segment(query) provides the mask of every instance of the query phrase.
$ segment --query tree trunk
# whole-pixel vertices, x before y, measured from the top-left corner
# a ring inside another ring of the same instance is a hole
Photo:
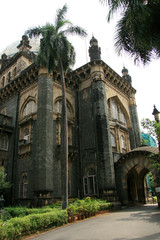
[[[61,125],[61,172],[62,190],[62,209],[66,209],[68,206],[68,132],[67,115],[66,96],[65,80],[64,75],[63,65],[61,59],[60,60],[60,71],[61,77],[62,95],[62,106]]]

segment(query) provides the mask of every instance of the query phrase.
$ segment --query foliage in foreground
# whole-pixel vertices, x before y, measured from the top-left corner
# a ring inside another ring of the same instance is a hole
[[[7,190],[11,187],[11,185],[8,181],[7,183],[6,177],[5,170],[4,168],[0,168],[0,195],[5,194]]]
[[[116,14],[120,9],[121,17],[117,24],[116,29],[115,46],[119,54],[123,49],[132,56],[134,57],[135,61],[141,60],[144,64],[150,62],[152,58],[156,57],[160,57],[160,13],[159,15],[160,9],[160,1],[158,0],[102,0],[98,0],[103,3],[105,2],[109,7],[108,21],[110,21],[111,16]]]
[[[66,224],[68,221],[68,215],[76,216],[74,215],[80,215],[88,213],[94,213],[97,211],[101,211],[113,208],[112,207],[112,203],[108,203],[104,200],[94,199],[88,198],[80,200],[78,199],[68,201],[70,202],[69,208],[66,210],[61,210],[61,202],[59,201],[55,204],[50,205],[42,208],[36,208],[30,209],[26,207],[8,207],[1,211],[0,216],[0,240],[9,239],[19,239],[25,236],[36,232],[44,229],[56,227]]]
[[[23,217],[18,217],[12,218],[9,220],[0,224],[0,238],[1,240],[8,239],[20,239],[22,236],[30,234],[38,231],[44,229],[51,227],[56,227],[61,226],[67,223],[67,220],[68,216],[66,211],[64,210],[56,210],[58,211],[47,212],[49,213],[35,214],[31,214],[27,216]]]
[[[149,119],[143,119],[141,122],[142,127],[147,130],[148,134],[156,138],[156,139],[158,143],[159,144],[160,142],[160,121],[158,124],[156,121],[152,121]],[[153,167],[158,170],[160,171],[160,152],[157,154],[153,154],[153,153],[148,156],[148,158],[149,158],[151,162]],[[159,146],[159,150],[160,150],[160,146]]]
[[[92,199],[89,197],[86,198],[81,200],[78,200],[73,203],[69,205],[68,209],[68,213],[71,215],[81,215],[89,213],[95,213],[96,211],[100,211],[107,210],[112,208],[112,203],[108,203],[104,200],[94,199]]]

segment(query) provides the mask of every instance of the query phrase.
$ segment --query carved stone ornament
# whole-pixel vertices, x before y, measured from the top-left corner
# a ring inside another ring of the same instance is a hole
[[[92,80],[95,81],[103,81],[103,74],[100,72],[95,72],[92,76]]]

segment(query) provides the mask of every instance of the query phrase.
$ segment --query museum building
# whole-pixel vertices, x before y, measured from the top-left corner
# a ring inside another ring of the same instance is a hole
[[[140,147],[141,141],[135,96],[136,91],[132,86],[132,80],[124,66],[121,77],[101,59],[101,50],[96,39],[91,37],[89,50],[90,62],[75,70],[71,70],[65,75],[68,125],[68,193],[70,198],[79,197],[94,196],[103,198],[113,202],[119,201],[123,204],[136,201],[145,202],[144,178],[149,171],[154,171],[147,157],[148,152],[157,152],[157,147]],[[45,68],[38,67],[36,63],[37,50],[34,52],[35,42],[24,35],[16,50],[12,48],[3,53],[0,60],[0,167],[5,167],[7,178],[13,185],[6,201],[18,204],[32,206],[40,206],[61,198],[61,159],[60,155],[61,135],[61,106],[62,96],[60,74],[56,71],[50,75]]]

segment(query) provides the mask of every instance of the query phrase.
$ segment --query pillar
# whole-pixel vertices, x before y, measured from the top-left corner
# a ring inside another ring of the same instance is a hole
[[[96,145],[97,151],[96,149],[97,159],[97,168],[98,186],[100,195],[112,195],[113,198],[113,196],[115,189],[115,182],[114,163],[112,153],[111,141],[110,136],[110,131],[108,113],[107,99],[106,97],[105,84],[103,80],[104,78],[103,68],[100,66],[95,65],[97,66],[92,67],[91,71],[92,81],[92,88],[93,106],[94,120],[95,118]]]
[[[40,200],[41,198],[41,205],[47,204],[47,197],[49,200],[50,195],[53,190],[53,89],[52,76],[48,75],[47,69],[40,69],[38,79],[38,98],[37,121],[37,144],[36,151],[37,151],[35,163],[35,183],[36,181],[35,190],[37,195]]]

